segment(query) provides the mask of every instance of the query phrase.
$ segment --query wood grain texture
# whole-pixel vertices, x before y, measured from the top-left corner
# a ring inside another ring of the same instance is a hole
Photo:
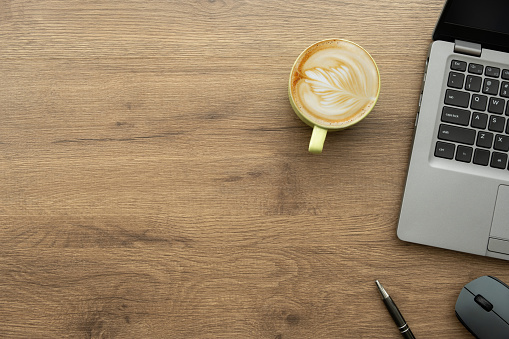
[[[476,277],[489,273],[509,282],[509,270],[503,261],[400,242],[395,233],[429,38],[444,1],[347,0],[343,1],[166,0],[120,1],[0,0],[0,327],[0,338],[395,338],[399,335],[375,289],[374,280],[380,278],[397,303],[418,338],[467,338],[471,336],[454,317],[454,304],[462,285]],[[315,156],[306,153],[311,130],[296,117],[288,103],[286,86],[291,65],[300,52],[313,42],[331,37],[345,38],[359,43],[373,55],[381,71],[382,91],[375,110],[363,122],[343,132],[328,134],[323,155]]]

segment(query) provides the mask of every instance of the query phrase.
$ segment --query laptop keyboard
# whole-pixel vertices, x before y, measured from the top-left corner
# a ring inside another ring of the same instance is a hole
[[[441,122],[434,154],[437,157],[499,169],[508,169],[509,135],[509,70],[478,63],[469,63],[459,60],[451,60],[444,102],[441,114]]]

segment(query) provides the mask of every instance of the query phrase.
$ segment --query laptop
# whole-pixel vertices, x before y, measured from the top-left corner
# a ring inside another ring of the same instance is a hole
[[[447,0],[435,29],[426,64],[418,114],[416,118],[414,138],[398,225],[397,234],[401,240],[453,250],[509,260],[509,103],[509,0]]]

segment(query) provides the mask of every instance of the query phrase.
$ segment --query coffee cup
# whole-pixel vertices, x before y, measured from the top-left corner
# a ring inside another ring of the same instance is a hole
[[[317,154],[322,152],[327,131],[341,130],[356,124],[368,115],[375,105],[380,93],[380,76],[378,68],[373,58],[364,48],[350,41],[341,39],[327,39],[313,44],[304,50],[295,61],[291,70],[288,89],[290,104],[301,120],[313,128],[311,139],[309,145],[309,152]]]

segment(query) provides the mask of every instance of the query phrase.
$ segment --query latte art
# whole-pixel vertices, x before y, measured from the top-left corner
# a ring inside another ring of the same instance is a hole
[[[370,111],[376,102],[379,90],[378,72],[376,65],[367,52],[355,44],[339,40],[331,40],[314,45],[300,55],[292,71],[290,86],[291,94],[300,112],[308,119],[318,124],[339,128],[361,118]]]
[[[328,114],[327,110],[333,110],[329,113],[334,113],[338,115],[344,115],[353,110],[357,110],[359,105],[363,106],[368,101],[374,99],[368,95],[365,86],[366,82],[363,74],[357,74],[352,76],[351,71],[345,66],[326,70],[318,67],[314,70],[310,70],[305,72],[306,77],[305,82],[310,85],[312,92],[320,98],[319,104],[324,108],[324,113]],[[354,81],[357,77],[358,82]]]

